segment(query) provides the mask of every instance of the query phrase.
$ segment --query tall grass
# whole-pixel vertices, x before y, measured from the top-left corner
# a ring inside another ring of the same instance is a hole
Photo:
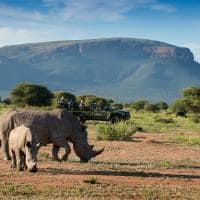
[[[15,108],[14,106],[2,104],[0,102],[0,114],[10,109]]]
[[[166,112],[153,113],[149,112],[139,112],[131,111],[131,116],[132,116],[130,120],[131,121],[138,126],[141,126],[145,132],[176,132],[174,133],[181,132],[189,132],[191,131],[200,132],[200,123],[197,122],[196,117],[194,121],[193,117],[194,119],[193,115],[190,115],[189,114],[187,118],[183,117],[176,117],[175,114],[169,114]]]
[[[177,135],[179,136],[174,136],[169,138],[170,143],[171,142],[175,142],[180,144],[184,144],[194,146],[200,146],[200,137],[198,136],[183,136]]]

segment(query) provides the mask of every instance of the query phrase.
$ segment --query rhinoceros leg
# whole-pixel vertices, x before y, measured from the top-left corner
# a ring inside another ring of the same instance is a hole
[[[22,171],[23,169],[22,165],[23,165],[22,161],[23,163],[21,155],[19,150],[15,151],[17,165],[17,169],[18,171]]]
[[[11,159],[9,155],[9,149],[8,140],[6,139],[2,139],[1,142],[1,148],[3,159],[4,160],[10,160]]]
[[[63,161],[67,161],[68,159],[69,154],[71,153],[71,149],[69,144],[70,143],[66,142],[66,147],[64,147],[65,151],[65,153],[62,157],[61,160]]]
[[[23,153],[19,156],[21,156],[21,164],[22,168],[26,170],[27,168],[26,161],[26,157],[24,153]]]
[[[57,160],[60,161],[59,156],[58,158],[58,154],[60,147],[61,147],[65,149],[65,153],[62,158],[62,160],[65,160],[65,162],[68,158],[68,156],[71,151],[71,149],[66,138],[64,137],[54,137],[56,138],[52,138],[53,148],[52,147],[52,152],[53,160]]]
[[[59,156],[58,158],[58,153],[60,148],[61,147],[55,144],[53,144],[52,153],[52,159],[56,161],[60,161]]]
[[[15,169],[16,167],[16,158],[15,153],[12,149],[11,152],[11,169]]]

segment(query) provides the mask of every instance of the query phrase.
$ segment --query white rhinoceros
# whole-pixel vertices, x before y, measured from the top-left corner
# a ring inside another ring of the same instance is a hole
[[[30,172],[36,172],[37,170],[37,155],[38,149],[40,145],[37,136],[33,133],[32,133],[30,129],[23,125],[20,126],[15,128],[10,132],[9,137],[9,148],[11,157],[12,165],[11,163],[11,168],[16,168],[16,166],[19,171],[23,170],[26,166]]]
[[[4,114],[0,117],[2,119],[2,124],[0,118],[0,134],[2,146],[2,151],[4,159],[9,159],[8,148],[8,140],[9,132],[16,127],[20,126],[23,124],[30,128],[31,132],[35,133],[38,137],[39,142],[43,145],[50,144],[48,143],[53,143],[53,147],[52,152],[53,158],[57,160],[58,158],[58,152],[60,147],[65,148],[65,152],[64,159],[69,155],[70,149],[68,142],[69,141],[73,143],[74,150],[76,154],[80,157],[81,161],[87,162],[87,161],[103,152],[104,148],[98,151],[92,150],[92,146],[89,145],[87,141],[87,136],[80,123],[76,116],[69,112],[65,109],[59,109],[51,111],[33,110],[29,110],[11,111]]]

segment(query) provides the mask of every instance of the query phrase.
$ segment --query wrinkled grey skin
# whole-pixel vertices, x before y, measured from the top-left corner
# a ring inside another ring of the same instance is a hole
[[[21,171],[26,168],[31,172],[36,172],[37,170],[37,154],[40,144],[39,144],[37,136],[30,131],[30,129],[23,125],[20,126],[15,128],[10,132],[9,139],[9,147],[11,158],[11,168],[13,168],[13,169],[17,167],[18,170]]]
[[[7,113],[6,120],[4,120],[3,126],[1,133],[0,131],[2,146],[2,151],[4,159],[7,157],[8,159],[7,143],[10,130],[23,124],[28,127],[29,127],[32,133],[37,135],[39,141],[41,145],[45,145],[51,143],[53,143],[52,155],[55,160],[58,160],[58,152],[60,147],[65,148],[65,154],[63,157],[66,159],[68,156],[70,149],[68,141],[72,142],[76,154],[80,157],[81,161],[87,162],[87,161],[103,152],[103,148],[99,151],[94,151],[87,141],[87,137],[78,119],[71,113],[64,109],[59,109],[57,110],[51,111],[31,110],[11,111],[11,113]]]
[[[4,112],[4,113],[0,115],[0,136],[1,144],[1,148],[3,159],[4,160],[10,160],[10,157],[8,152],[9,152],[8,140],[10,131],[14,128],[12,117],[16,112],[16,110],[10,110],[6,112]]]

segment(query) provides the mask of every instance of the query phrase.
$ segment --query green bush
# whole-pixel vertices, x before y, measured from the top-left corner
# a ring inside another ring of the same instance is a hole
[[[152,104],[148,103],[144,105],[144,109],[145,111],[154,112],[158,112],[160,109],[158,104]]]
[[[97,184],[97,178],[95,177],[90,177],[88,178],[83,180],[84,183],[93,184]]]
[[[176,113],[177,112],[187,112],[186,108],[185,103],[182,99],[177,99],[173,104],[171,107],[172,111]]]
[[[102,108],[106,106],[110,106],[111,102],[113,103],[113,101],[112,100],[108,100],[104,98],[89,94],[84,95],[78,96],[77,97],[77,101],[79,101],[83,100],[85,106],[91,106],[95,104],[96,104],[95,106],[99,107],[97,108]]]
[[[57,107],[58,105],[58,100],[63,96],[65,100],[65,105],[67,105],[69,101],[74,102],[76,102],[76,96],[73,94],[68,92],[62,91],[57,91],[52,94],[54,94],[54,98],[52,103],[54,107]]]
[[[200,87],[189,87],[182,90],[182,97],[180,99],[176,100],[174,104],[172,106],[172,110],[175,112],[181,112],[200,113]]]
[[[5,105],[10,105],[12,103],[10,98],[8,97],[4,99],[3,99],[2,103],[7,104]]]
[[[196,113],[200,113],[200,87],[187,87],[189,88],[185,88],[182,92],[183,100],[185,104],[185,106],[188,112]]]
[[[131,136],[137,131],[137,129],[136,125],[130,122],[121,122],[114,124],[102,123],[98,124],[97,129],[97,139],[100,140],[123,140],[130,140]]]
[[[134,102],[130,104],[130,107],[136,110],[136,111],[143,110],[145,105],[149,103],[148,101],[144,100],[140,100],[135,102]]]
[[[21,83],[20,83],[12,90],[11,95],[11,102],[19,106],[27,106],[25,105],[32,106],[47,106],[51,105],[51,102],[53,98],[53,94],[44,86],[35,84]]]
[[[159,110],[167,110],[169,106],[168,105],[166,102],[161,102],[163,101],[157,103],[157,104],[159,108]]]

